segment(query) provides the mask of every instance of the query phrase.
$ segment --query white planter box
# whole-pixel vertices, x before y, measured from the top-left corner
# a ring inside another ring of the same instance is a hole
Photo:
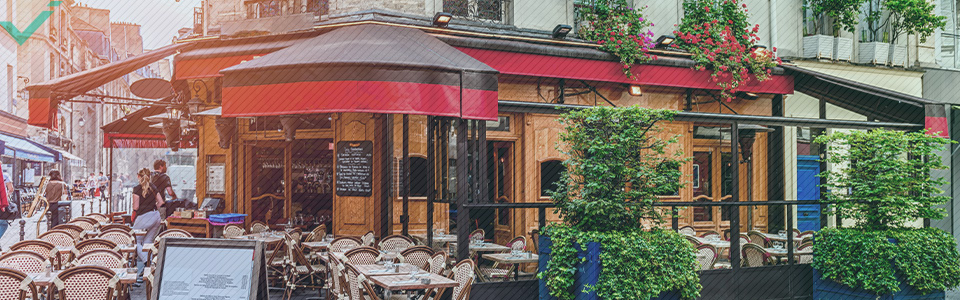
[[[891,65],[896,66],[900,66],[905,67],[907,63],[907,47],[904,45],[891,45],[889,51],[889,61]]]
[[[865,42],[859,44],[857,63],[868,64],[877,64],[881,65],[886,64],[889,56],[889,44],[880,42]]]
[[[803,58],[820,58],[833,59],[834,37],[825,35],[814,35],[803,37]]]
[[[849,38],[836,37],[834,43],[833,60],[848,61],[852,60],[853,48],[853,39]]]

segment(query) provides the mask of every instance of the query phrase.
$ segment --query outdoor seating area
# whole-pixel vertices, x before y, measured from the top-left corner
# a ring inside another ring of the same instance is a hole
[[[742,234],[738,238],[742,255],[741,267],[755,267],[769,265],[786,264],[788,253],[786,247],[788,237],[786,231],[781,230],[776,233],[765,233],[755,230],[751,230],[746,234]],[[697,250],[697,258],[702,270],[723,269],[731,269],[729,251],[731,243],[729,238],[725,239],[715,231],[702,232],[698,234],[693,227],[687,226],[678,229]],[[793,233],[794,255],[798,264],[808,264],[812,262],[813,231],[807,231],[801,232],[795,229]]]

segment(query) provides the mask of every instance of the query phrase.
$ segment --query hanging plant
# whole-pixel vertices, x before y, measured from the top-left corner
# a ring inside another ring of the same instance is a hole
[[[689,0],[684,2],[685,16],[674,34],[679,38],[674,45],[691,53],[697,70],[712,70],[711,79],[721,88],[721,97],[728,102],[732,100],[739,88],[751,79],[751,75],[759,81],[768,80],[772,73],[771,68],[781,64],[781,59],[774,56],[775,48],[771,51],[762,48],[752,49],[760,39],[756,36],[760,25],[751,25],[748,21],[747,7],[736,0]]]
[[[600,45],[599,49],[619,57],[623,66],[623,72],[629,77],[633,77],[630,69],[632,65],[648,62],[655,57],[646,52],[653,47],[653,33],[648,28],[655,25],[643,17],[643,8],[632,8],[626,0],[596,0],[580,8],[578,15],[581,24],[577,31],[579,36],[583,39],[596,42]]]

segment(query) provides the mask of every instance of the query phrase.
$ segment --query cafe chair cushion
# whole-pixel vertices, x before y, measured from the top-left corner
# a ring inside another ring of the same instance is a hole
[[[45,271],[48,262],[46,257],[31,251],[19,250],[21,251],[12,251],[0,256],[0,267],[4,267],[16,270],[25,273],[41,273]]]

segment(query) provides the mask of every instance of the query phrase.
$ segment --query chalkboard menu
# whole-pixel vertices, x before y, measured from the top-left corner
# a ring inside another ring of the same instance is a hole
[[[337,144],[336,159],[336,192],[338,196],[370,196],[372,192],[373,166],[373,145],[371,141],[342,141]]]

